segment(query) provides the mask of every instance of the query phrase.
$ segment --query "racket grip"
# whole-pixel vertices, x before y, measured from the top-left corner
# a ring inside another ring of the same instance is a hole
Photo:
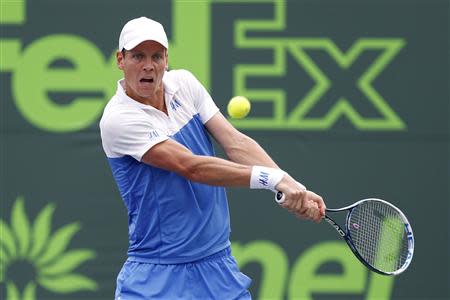
[[[278,204],[282,204],[285,200],[285,196],[283,192],[279,191],[278,190],[275,194],[275,200]],[[299,182],[297,181],[295,182],[305,191],[307,190],[305,186]]]
[[[285,200],[285,196],[283,192],[279,191],[278,190],[275,194],[275,200],[278,204],[282,204]]]

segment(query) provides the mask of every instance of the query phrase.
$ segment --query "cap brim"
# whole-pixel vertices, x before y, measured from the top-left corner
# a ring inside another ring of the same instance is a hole
[[[168,48],[167,45],[164,45],[164,42],[158,40],[150,37],[148,38],[141,38],[133,40],[124,45],[123,49],[124,48],[126,50],[131,50],[140,44],[145,41],[154,41],[158,43],[167,49]]]

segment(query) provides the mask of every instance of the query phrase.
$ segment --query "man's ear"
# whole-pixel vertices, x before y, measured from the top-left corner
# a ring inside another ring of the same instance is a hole
[[[168,55],[168,51],[166,48],[165,53],[166,63],[165,70],[167,71],[169,68]]]
[[[124,53],[120,52],[122,51],[117,51],[116,53],[117,65],[120,70],[123,70],[124,66],[124,64],[123,60],[125,59],[124,57]]]

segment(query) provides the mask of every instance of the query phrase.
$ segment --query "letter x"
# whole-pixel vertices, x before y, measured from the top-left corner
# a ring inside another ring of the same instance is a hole
[[[301,123],[303,128],[320,129],[330,128],[344,114],[358,129],[365,130],[392,129],[391,130],[405,129],[405,125],[379,93],[374,89],[371,83],[390,62],[405,44],[402,39],[371,39],[367,38],[357,40],[345,54],[329,39],[299,39],[289,45],[289,51],[315,82],[314,86],[300,102],[298,106],[292,111],[287,122],[294,123]],[[361,68],[352,68],[362,55],[369,51],[379,53],[364,71],[356,77],[340,80],[341,84],[346,81],[345,88],[336,84],[336,77],[332,81],[311,57],[311,51],[318,51],[327,53],[343,71],[340,75],[346,77],[350,75],[354,76],[353,70]],[[351,94],[359,100],[366,99],[375,110],[369,116],[363,115],[354,106],[361,107],[361,105],[350,104],[350,99],[343,92],[348,90],[350,80],[356,88]],[[337,96],[323,117],[311,117],[313,108],[324,106],[321,101],[331,95]]]

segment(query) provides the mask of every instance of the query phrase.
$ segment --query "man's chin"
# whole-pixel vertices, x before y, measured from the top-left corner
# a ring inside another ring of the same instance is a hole
[[[138,92],[139,92],[139,96],[145,98],[149,98],[153,97],[155,93],[154,92],[154,88],[140,88]]]

